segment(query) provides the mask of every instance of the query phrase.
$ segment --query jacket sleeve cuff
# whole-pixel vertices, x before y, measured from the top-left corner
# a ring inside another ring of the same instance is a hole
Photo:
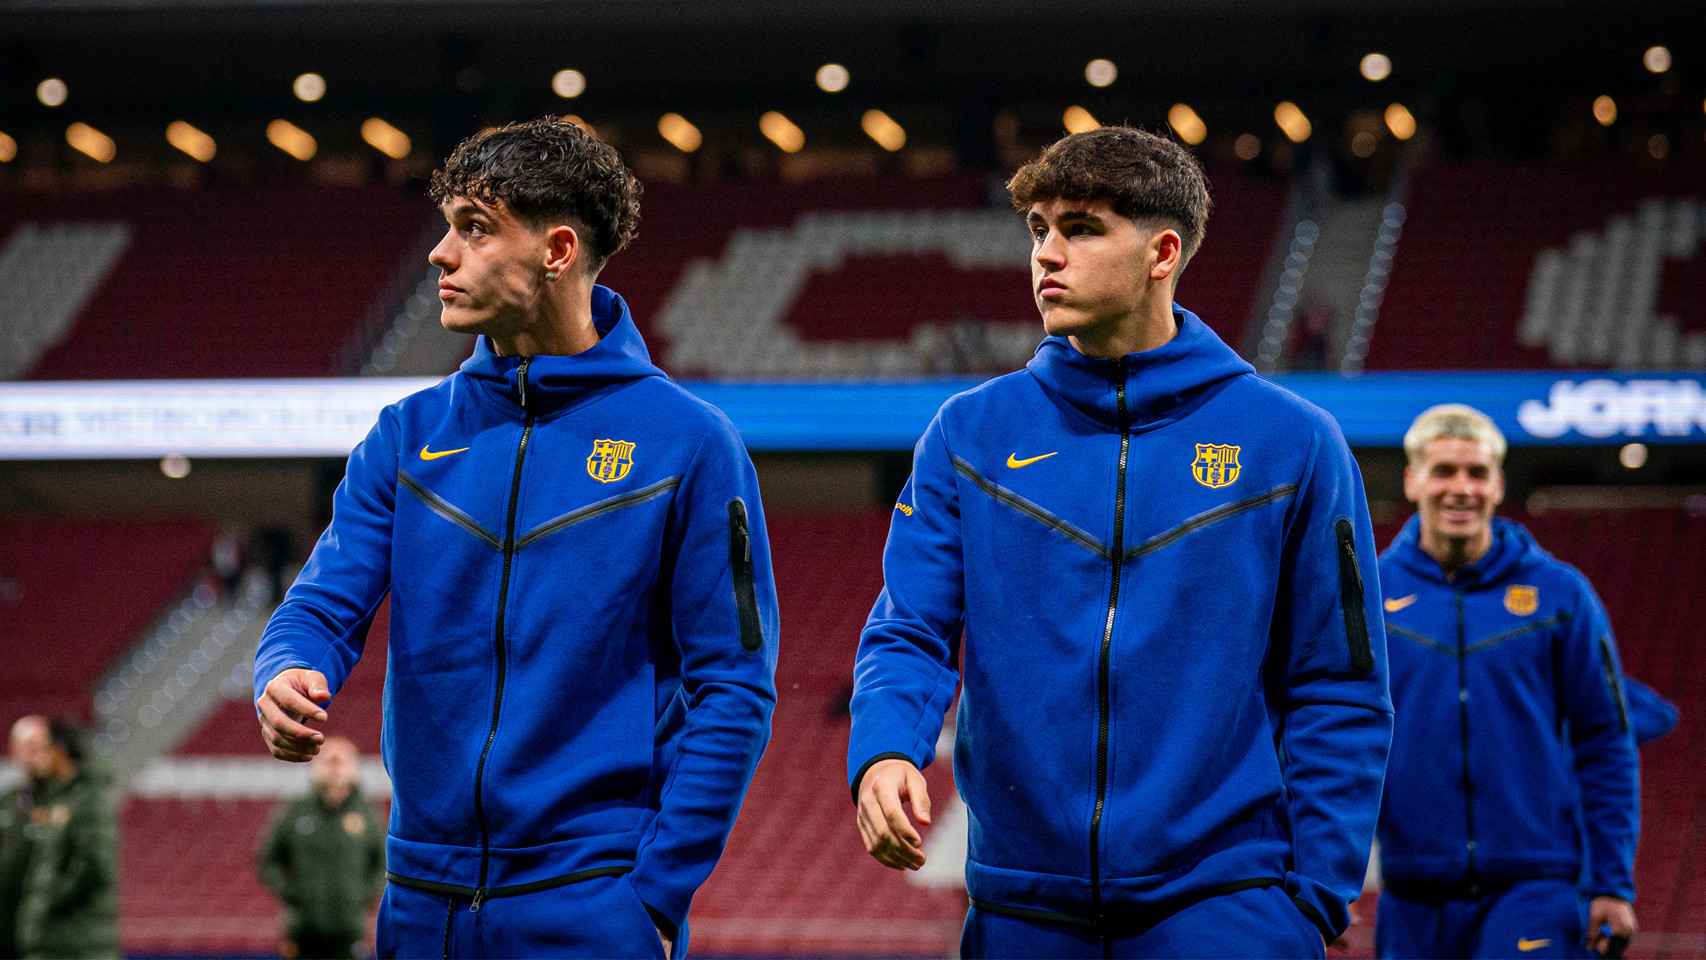
[[[1318,929],[1327,943],[1335,941],[1350,925],[1349,907],[1344,901],[1321,884],[1295,873],[1287,873],[1285,888],[1295,905]]]
[[[651,917],[654,924],[671,941],[676,940],[681,924],[685,921],[693,891],[689,890],[682,894],[652,885],[637,869],[628,875],[628,880],[634,889],[635,893]]]
[[[862,781],[863,777],[870,767],[881,761],[889,759],[898,759],[905,760],[917,766],[917,762],[909,754],[891,751],[877,754],[864,761],[854,773],[850,779],[850,787],[853,803],[857,806],[859,785]]]

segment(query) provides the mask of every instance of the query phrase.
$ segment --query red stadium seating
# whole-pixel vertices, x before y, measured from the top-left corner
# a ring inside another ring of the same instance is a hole
[[[1428,167],[1417,172],[1406,200],[1407,218],[1365,365],[1366,369],[1509,369],[1553,366],[1545,349],[1522,347],[1516,339],[1537,254],[1548,248],[1566,248],[1577,231],[1605,232],[1609,217],[1634,214],[1643,198],[1697,195],[1700,181],[1693,171],[1677,167],[1663,174],[1610,165],[1588,168],[1524,169],[1491,162]],[[1680,261],[1666,258],[1657,312],[1677,316],[1685,330],[1706,327],[1699,287],[1702,270]],[[1629,251],[1619,250],[1605,256],[1622,256]]]
[[[652,326],[690,261],[720,258],[734,229],[789,226],[803,214],[833,211],[926,211],[985,209],[1006,196],[995,181],[963,175],[941,180],[828,181],[801,185],[741,184],[683,187],[661,184],[647,189],[642,237],[609,264],[601,278],[628,298],[656,356],[665,356],[666,335]],[[852,255],[836,270],[812,272],[786,312],[785,322],[807,341],[903,339],[921,322],[950,323],[962,319],[1038,324],[1022,262],[1026,242],[1017,216],[1013,224],[1015,259],[1012,269],[955,268],[940,252]],[[1228,169],[1213,176],[1215,207],[1208,241],[1182,278],[1179,298],[1235,346],[1239,346],[1285,206],[1286,188],[1282,181],[1256,180]],[[670,371],[681,376],[702,372],[676,365]]]
[[[84,308],[70,334],[40,357],[29,379],[323,376],[332,373],[335,358],[393,281],[406,258],[425,257],[426,250],[410,251],[435,213],[426,197],[384,189],[302,188],[242,192],[133,190],[109,195],[31,200],[14,217],[46,221],[106,220],[128,222],[135,231],[128,250]]]
[[[32,712],[88,717],[94,683],[206,563],[215,532],[213,524],[197,520],[112,521],[14,518],[0,523],[0,636],[0,720]]]

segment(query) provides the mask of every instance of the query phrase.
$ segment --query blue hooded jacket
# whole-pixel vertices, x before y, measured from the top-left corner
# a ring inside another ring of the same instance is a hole
[[[1448,580],[1441,566],[1420,548],[1418,518],[1413,516],[1381,559],[1397,721],[1379,830],[1383,879],[1400,895],[1407,886],[1472,888],[1538,878],[1576,879],[1585,872],[1587,893],[1634,900],[1633,862],[1638,832],[1638,770],[1631,715],[1622,690],[1621,668],[1607,615],[1585,576],[1544,551],[1521,524],[1495,517],[1492,547]]]
[[[621,872],[666,929],[678,927],[720,853],[769,735],[779,626],[769,551],[755,473],[739,436],[723,415],[674,384],[654,365],[621,297],[598,285],[591,299],[600,342],[577,356],[498,357],[485,337],[456,374],[387,408],[351,457],[326,531],[261,637],[253,674],[256,696],[284,668],[321,670],[335,694],[359,659],[373,613],[388,592],[392,598],[382,753],[395,788],[387,846],[392,881],[480,900]]]
[[[1162,347],[1113,360],[1087,357],[1058,336],[1044,339],[1028,366],[949,399],[916,445],[914,469],[896,506],[884,558],[885,584],[863,632],[856,661],[848,776],[853,789],[872,762],[892,756],[925,766],[961,677],[954,776],[970,815],[968,891],[979,908],[1081,923],[1116,922],[1215,893],[1281,883],[1329,941],[1348,925],[1347,903],[1359,894],[1374,826],[1391,726],[1372,534],[1360,474],[1336,425],[1327,414],[1262,379],[1191,312],[1174,306],[1178,335]]]

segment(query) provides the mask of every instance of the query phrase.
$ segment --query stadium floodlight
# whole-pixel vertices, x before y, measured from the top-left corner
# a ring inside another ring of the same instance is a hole
[[[51,108],[55,108],[64,104],[68,98],[68,86],[65,81],[57,77],[50,77],[42,80],[37,86],[36,94],[40,103]]]
[[[1168,112],[1168,124],[1183,142],[1192,146],[1199,145],[1205,140],[1208,132],[1206,125],[1199,115],[1189,105],[1182,103],[1175,103]]]
[[[190,474],[192,465],[188,457],[175,453],[165,455],[160,461],[160,469],[163,475],[170,479],[184,479]]]
[[[1600,125],[1608,127],[1615,123],[1617,116],[1617,108],[1615,100],[1608,95],[1602,95],[1593,100],[1592,109],[1593,116]]]
[[[875,108],[865,111],[861,118],[861,127],[868,136],[886,151],[896,152],[903,148],[906,142],[906,133],[903,127],[884,111]]]
[[[327,90],[326,82],[320,74],[312,72],[307,72],[297,76],[294,80],[292,87],[293,93],[299,100],[310,103],[319,101],[323,98]]]
[[[840,63],[824,63],[816,72],[815,79],[817,86],[826,93],[839,93],[846,89],[850,81],[850,74],[847,68]]]
[[[1363,78],[1371,82],[1379,82],[1388,78],[1392,70],[1392,63],[1389,56],[1380,52],[1370,52],[1361,58],[1359,69]]]
[[[409,155],[412,146],[410,138],[402,131],[381,118],[371,117],[363,122],[360,130],[362,138],[369,146],[393,159],[402,159]]]
[[[674,147],[684,153],[692,153],[699,149],[704,139],[699,129],[680,114],[671,112],[660,117],[657,126],[659,134]]]
[[[1250,161],[1256,159],[1261,153],[1261,139],[1254,134],[1246,132],[1239,135],[1236,139],[1234,145],[1234,153],[1241,161]]]
[[[1384,112],[1384,121],[1386,126],[1395,138],[1401,141],[1406,141],[1412,138],[1417,131],[1417,122],[1409,110],[1401,103],[1391,103]]]
[[[1103,58],[1097,58],[1088,62],[1085,68],[1085,79],[1092,86],[1098,88],[1105,88],[1113,84],[1117,78],[1118,72],[1117,66],[1110,60]]]
[[[1672,55],[1666,46],[1656,45],[1648,48],[1643,55],[1643,65],[1652,74],[1663,74],[1669,71],[1672,65]]]
[[[1276,124],[1290,141],[1300,144],[1308,140],[1312,133],[1312,125],[1306,115],[1297,104],[1290,101],[1281,101],[1275,106],[1273,114]]]
[[[1619,461],[1625,469],[1636,470],[1642,468],[1648,460],[1649,450],[1645,444],[1636,442],[1626,444],[1619,450]]]
[[[305,162],[313,158],[317,151],[317,143],[314,137],[306,131],[283,118],[271,120],[266,129],[267,140],[275,147],[296,159]]]
[[[0,132],[0,163],[8,163],[15,159],[17,152],[17,144],[15,139],[3,132]]]
[[[1070,133],[1079,133],[1091,131],[1100,128],[1101,124],[1093,114],[1084,107],[1077,105],[1071,105],[1062,114],[1062,125]]]
[[[805,134],[796,124],[780,112],[768,111],[761,116],[759,125],[761,133],[781,150],[790,154],[799,152],[805,144]]]
[[[586,89],[586,77],[581,71],[574,69],[561,69],[554,74],[551,81],[551,89],[558,96],[565,99],[572,99],[580,96]]]
[[[109,163],[116,157],[116,144],[111,137],[93,127],[81,122],[74,122],[67,128],[65,136],[67,142],[72,148],[101,163]]]
[[[186,121],[179,120],[171,122],[166,129],[165,136],[168,143],[183,153],[202,163],[208,162],[215,156],[217,148],[215,140],[209,135]]]

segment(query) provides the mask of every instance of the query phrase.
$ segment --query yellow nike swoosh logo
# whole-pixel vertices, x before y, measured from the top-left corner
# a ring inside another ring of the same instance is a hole
[[[1016,453],[1010,453],[1006,461],[1006,465],[1010,468],[1016,469],[1024,467],[1054,456],[1058,454],[1058,450],[1040,455],[1023,459],[1017,459]]]
[[[421,460],[425,461],[429,461],[456,454],[468,451],[469,447],[460,448],[433,452],[429,450],[429,445],[423,445],[419,455]]]
[[[1517,942],[1517,947],[1520,952],[1529,952],[1549,946],[1552,942],[1550,938],[1540,939],[1532,939],[1520,938]]]
[[[1418,599],[1417,595],[1413,594],[1400,598],[1388,599],[1384,601],[1384,609],[1389,613],[1396,613],[1415,603]]]

